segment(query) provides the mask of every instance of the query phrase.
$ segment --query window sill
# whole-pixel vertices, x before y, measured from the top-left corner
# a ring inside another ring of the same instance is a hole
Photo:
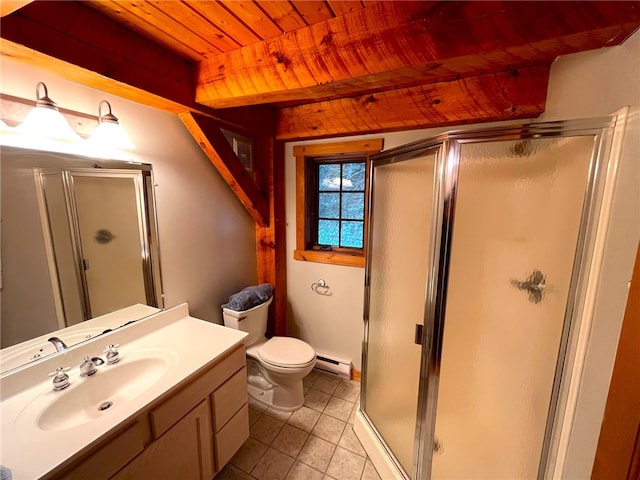
[[[365,267],[365,257],[361,255],[357,255],[334,252],[330,252],[310,250],[294,250],[294,259],[304,261],[356,267]]]

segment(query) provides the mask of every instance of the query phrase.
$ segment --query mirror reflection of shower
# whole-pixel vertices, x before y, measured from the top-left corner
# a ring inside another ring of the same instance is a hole
[[[41,197],[40,210],[44,234],[50,239],[47,254],[54,291],[58,293],[57,310],[67,326],[135,304],[157,305],[149,251],[149,224],[147,219],[143,172],[136,170],[76,169],[52,171],[36,169],[35,174]]]

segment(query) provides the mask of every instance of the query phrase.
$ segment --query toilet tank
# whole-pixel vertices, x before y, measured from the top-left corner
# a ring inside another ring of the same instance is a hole
[[[242,311],[237,311],[226,308],[223,308],[223,316],[224,326],[243,331],[249,334],[245,341],[245,345],[249,346],[264,338],[267,328],[268,308],[273,298],[272,297],[264,303],[250,309]]]

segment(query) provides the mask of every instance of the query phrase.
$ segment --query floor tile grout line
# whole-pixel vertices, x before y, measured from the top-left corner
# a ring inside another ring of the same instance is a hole
[[[313,388],[318,380],[323,377],[330,379],[336,379],[320,372],[316,377],[311,386],[305,385],[306,390],[305,395],[305,402],[304,406],[313,411],[320,414],[308,431],[290,423],[289,421],[295,412],[293,412],[284,420],[273,415],[273,412],[268,412],[268,408],[260,409],[252,408],[258,414],[252,423],[252,427],[257,424],[260,420],[265,415],[282,423],[275,436],[267,444],[262,440],[252,437],[255,440],[267,446],[267,447],[257,460],[255,464],[248,473],[252,479],[259,480],[251,474],[270,449],[278,453],[293,459],[292,463],[288,468],[283,478],[289,474],[296,462],[298,462],[314,470],[329,478],[333,478],[328,475],[327,472],[336,454],[338,448],[341,448],[350,454],[365,460],[365,462],[359,476],[360,480],[364,474],[364,468],[369,460],[368,455],[363,456],[339,445],[340,441],[348,428],[353,428],[353,423],[348,422],[352,418],[353,411],[357,406],[359,395],[352,401],[335,395],[339,385],[343,382],[354,387],[359,387],[350,381],[338,380],[331,394],[318,389]],[[327,465],[326,470],[322,471],[300,460],[299,457],[312,436],[327,442],[333,446],[333,451]],[[307,436],[302,446],[294,457],[274,447],[273,444],[284,428],[286,424],[305,433]],[[313,432],[323,414],[344,424],[338,439],[334,442],[323,438],[313,434]],[[350,413],[346,420],[324,412],[333,398],[349,403],[353,405]],[[306,405],[306,397],[311,389],[321,392],[329,397],[322,410],[317,410]]]

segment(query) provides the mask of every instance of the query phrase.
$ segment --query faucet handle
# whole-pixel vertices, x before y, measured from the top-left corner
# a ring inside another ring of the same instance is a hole
[[[104,349],[104,353],[106,353],[107,364],[111,365],[116,363],[120,361],[119,353],[117,349],[119,346],[119,344],[109,344],[105,350]]]
[[[84,377],[86,376],[90,376],[96,373],[97,369],[96,366],[90,357],[86,356],[84,360],[80,366],[79,365],[80,372],[80,376]]]
[[[53,376],[53,387],[54,391],[58,391],[66,388],[70,385],[69,376],[64,372],[69,371],[70,367],[63,367],[59,366],[61,367],[57,367],[55,371],[48,374],[50,377]]]

